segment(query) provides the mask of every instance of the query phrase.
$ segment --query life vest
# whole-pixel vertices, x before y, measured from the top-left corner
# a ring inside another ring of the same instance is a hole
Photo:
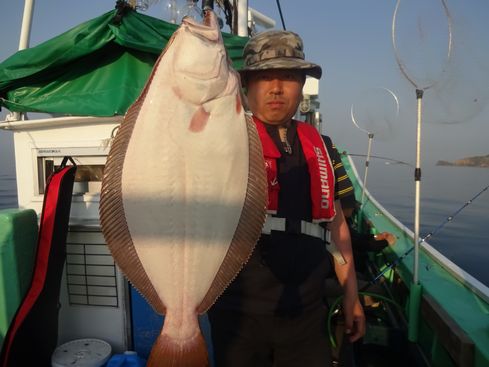
[[[327,221],[332,221],[335,215],[334,200],[334,185],[335,181],[333,167],[322,137],[314,127],[308,124],[297,121],[297,134],[302,146],[304,155],[307,162],[311,185],[310,189],[312,206],[312,214],[313,222],[317,223]],[[278,207],[278,202],[280,187],[277,177],[277,159],[282,156],[272,139],[269,135],[262,121],[253,116],[262,145],[266,168],[268,187],[268,205],[267,209],[269,214],[276,214]]]

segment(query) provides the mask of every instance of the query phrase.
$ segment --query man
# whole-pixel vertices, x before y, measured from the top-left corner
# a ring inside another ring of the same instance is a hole
[[[370,233],[371,223],[367,222],[363,224],[367,226],[367,231],[359,232],[359,224],[354,222],[354,215],[361,205],[362,204],[356,201],[354,193],[341,197],[340,201],[342,208],[350,233],[352,248],[354,254],[356,271],[360,273],[365,273],[367,269],[365,267],[369,252],[373,253],[377,253],[389,246],[394,246],[397,240],[396,236],[391,233],[385,231],[374,235]]]
[[[306,366],[310,367],[331,365],[331,360],[326,329],[327,311],[323,304],[324,281],[333,266],[325,245],[326,231],[316,223],[324,223],[343,258],[334,261],[334,268],[344,291],[343,308],[350,341],[358,340],[365,333],[365,319],[358,299],[355,272],[348,230],[337,195],[339,182],[334,177],[344,176],[344,172],[335,172],[329,155],[333,152],[330,138],[323,139],[312,126],[292,120],[301,100],[306,74],[320,79],[321,67],[304,60],[302,40],[296,33],[281,31],[268,31],[251,38],[244,49],[245,67],[240,71],[247,93],[248,103],[262,143],[266,165],[269,192],[268,217],[261,237],[249,261],[209,312],[216,367]]]

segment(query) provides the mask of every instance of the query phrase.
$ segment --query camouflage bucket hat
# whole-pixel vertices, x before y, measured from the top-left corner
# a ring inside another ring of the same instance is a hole
[[[244,62],[244,66],[240,71],[241,74],[246,74],[247,72],[271,69],[299,69],[305,71],[306,74],[319,79],[322,73],[322,68],[318,65],[305,61],[304,56],[302,39],[295,32],[271,30],[260,33],[250,39],[245,46],[243,52]]]

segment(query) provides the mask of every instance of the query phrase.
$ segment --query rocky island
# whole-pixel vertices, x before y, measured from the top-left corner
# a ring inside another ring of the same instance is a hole
[[[487,156],[478,156],[468,157],[456,160],[452,162],[441,160],[437,161],[437,165],[444,166],[457,166],[476,167],[480,167],[489,168],[489,155],[485,155]]]

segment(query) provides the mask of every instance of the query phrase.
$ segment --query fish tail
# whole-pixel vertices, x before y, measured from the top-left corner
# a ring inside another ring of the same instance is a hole
[[[147,367],[209,367],[208,355],[205,341],[200,331],[190,339],[181,340],[172,338],[165,334],[160,334],[153,346],[148,360]]]

